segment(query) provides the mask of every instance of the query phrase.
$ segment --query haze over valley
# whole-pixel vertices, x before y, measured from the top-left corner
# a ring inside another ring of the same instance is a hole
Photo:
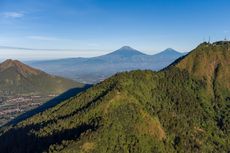
[[[143,70],[152,70],[157,71],[162,69],[170,64],[175,60],[180,57],[187,54],[186,53],[182,53],[169,48],[157,54],[153,55],[148,55],[134,49],[128,46],[125,46],[115,51],[101,56],[89,58],[73,58],[53,60],[39,61],[35,61],[25,62],[32,66],[43,70],[52,74],[62,76],[68,78],[85,83],[90,84],[97,83],[119,72],[134,70],[138,69]]]

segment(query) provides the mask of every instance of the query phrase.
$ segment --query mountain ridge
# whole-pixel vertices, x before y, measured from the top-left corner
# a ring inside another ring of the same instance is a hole
[[[171,54],[166,57],[167,52],[164,52],[164,54],[159,53],[155,55],[148,55],[127,46],[125,46],[115,51],[104,55],[90,58],[77,58],[53,60],[49,61],[28,62],[29,65],[36,67],[52,74],[58,75],[76,80],[80,80],[81,82],[90,83],[97,83],[119,72],[135,70],[139,69],[144,70],[148,69],[157,71],[167,66],[179,57],[181,57],[185,53]]]
[[[189,72],[190,64],[208,62],[202,58],[214,58],[219,57],[214,52],[230,54],[227,50],[224,45],[215,47],[214,44],[206,47],[196,48],[189,54],[181,59],[176,65],[159,72],[155,72],[148,70],[141,71],[139,70],[119,73],[92,87],[86,91],[75,96],[43,112],[37,114],[30,118],[19,123],[12,127],[7,127],[3,129],[0,135],[0,145],[6,152],[25,152],[25,148],[28,152],[66,152],[92,152],[97,153],[106,152],[110,153],[119,152],[130,152],[134,153],[145,152],[158,152],[163,153],[186,152],[190,153],[197,152],[229,152],[229,111],[228,105],[229,99],[225,96],[230,95],[230,88],[226,90],[224,86],[215,81],[214,82],[216,97],[211,97],[207,88],[208,80],[196,76]],[[218,76],[225,73],[224,69],[220,69]],[[222,62],[228,62],[228,58],[221,57]],[[207,63],[212,64],[212,60]],[[199,56],[203,54],[203,51],[205,56]]]

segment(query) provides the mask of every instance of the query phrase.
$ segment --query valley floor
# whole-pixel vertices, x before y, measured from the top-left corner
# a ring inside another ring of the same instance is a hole
[[[6,95],[4,96],[0,96],[0,126],[2,126],[8,122],[21,114],[37,107],[41,105],[45,102],[55,97],[57,95],[50,95],[46,96],[40,95],[16,95],[12,96],[10,95]]]

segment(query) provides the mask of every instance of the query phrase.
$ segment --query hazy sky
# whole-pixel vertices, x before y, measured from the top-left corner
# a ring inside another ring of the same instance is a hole
[[[39,58],[54,58],[80,56],[94,56],[103,54],[117,49],[125,45],[129,45],[150,55],[170,47],[180,51],[189,51],[202,41],[210,36],[212,41],[224,39],[225,36],[230,37],[230,0],[0,0],[0,46],[31,48],[33,50],[12,49],[8,49],[0,47],[0,58],[20,58],[30,59]],[[57,49],[56,51],[47,49]]]

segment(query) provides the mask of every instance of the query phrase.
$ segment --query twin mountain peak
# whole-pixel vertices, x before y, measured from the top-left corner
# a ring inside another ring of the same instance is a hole
[[[142,52],[135,49],[129,46],[124,46],[119,49],[109,54],[125,55],[130,56],[148,55],[144,53],[142,53]],[[167,48],[167,49],[157,54],[170,54],[174,53],[175,55],[175,53],[182,54],[180,53],[175,50],[171,48]]]

